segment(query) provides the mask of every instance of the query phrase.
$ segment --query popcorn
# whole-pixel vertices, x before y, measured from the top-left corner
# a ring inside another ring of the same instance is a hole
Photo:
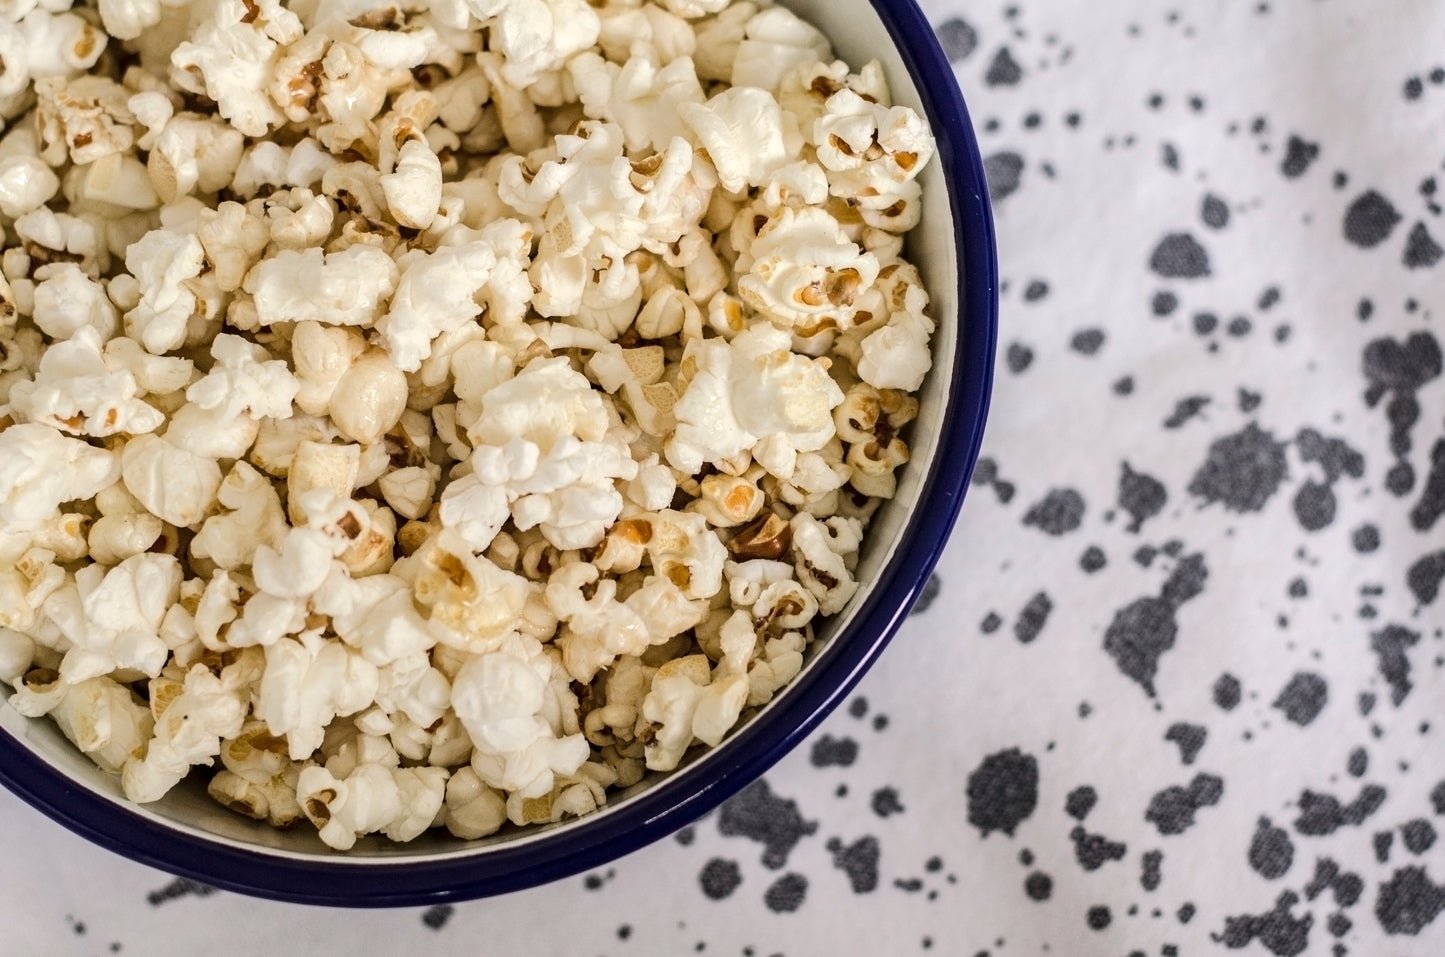
[[[270,733],[287,740],[289,757],[298,761],[307,758],[321,746],[327,725],[335,718],[354,714],[371,706],[379,681],[377,669],[359,653],[338,642],[328,642],[314,632],[304,632],[296,638],[283,638],[265,647],[265,670],[260,680],[252,711],[255,717],[265,722]]]
[[[153,431],[164,422],[164,414],[138,397],[138,386],[129,371],[109,369],[102,356],[100,335],[93,326],[85,325],[69,340],[55,343],[43,354],[36,379],[13,386],[10,395],[11,412],[19,421],[40,422],[75,435],[101,437],[119,434],[137,434]]]
[[[157,435],[147,434],[134,437],[126,445],[120,456],[121,476],[128,490],[149,511],[172,525],[183,527],[199,524],[216,501],[223,476],[216,461],[180,447]]]
[[[196,295],[185,283],[199,276],[204,266],[204,249],[197,236],[156,228],[126,250],[126,267],[139,283],[140,302],[124,316],[127,336],[140,342],[152,354],[160,355],[175,349],[185,341],[187,324],[196,306]]]
[[[682,363],[686,369],[690,359],[696,371],[672,410],[678,426],[665,451],[672,466],[695,474],[704,462],[716,465],[774,436],[791,450],[805,452],[820,449],[834,433],[831,411],[844,397],[822,363],[790,352],[788,335],[765,325],[755,325],[731,340],[696,340],[689,343]]]
[[[385,8],[365,0],[323,0],[293,8],[282,1],[20,0],[0,22],[0,98],[9,126],[0,141],[0,215],[13,226],[0,262],[0,673],[20,714],[48,717],[135,802],[156,801],[187,776],[234,813],[284,829],[306,820],[338,851],[371,835],[402,842],[439,827],[464,840],[598,810],[611,792],[678,766],[692,748],[715,745],[798,674],[819,623],[851,602],[866,522],[896,490],[935,326],[918,271],[904,260],[904,236],[923,209],[918,174],[935,152],[923,119],[892,101],[881,66],[835,62],[825,36],[784,7],[750,0],[463,0]]]
[[[114,453],[65,436],[49,426],[37,423],[22,423],[0,430],[0,522],[22,528],[57,514],[62,503],[92,498],[102,489],[113,484],[120,476],[121,462]]]
[[[556,775],[572,775],[586,761],[590,748],[580,732],[565,733],[557,721],[549,721],[546,714],[558,704],[551,686],[554,670],[561,666],[534,642],[519,637],[505,642],[502,647],[471,658],[455,676],[452,696],[453,706],[476,747],[471,764],[481,780],[492,787],[534,798],[551,791]]]
[[[109,772],[119,772],[130,759],[142,753],[152,734],[154,723],[149,709],[126,687],[107,677],[98,676],[80,682],[68,683],[58,680],[38,688],[25,681],[18,684],[8,703],[20,713],[30,717],[51,716],[69,740],[100,767]]]
[[[168,650],[159,636],[160,624],[168,608],[176,602],[183,573],[175,556],[145,552],[128,558],[110,570],[100,565],[87,565],[46,601],[45,612],[72,644],[59,669],[64,680],[71,684],[126,668],[154,678],[166,664]]]
[[[801,137],[770,92],[754,87],[734,87],[718,94],[703,104],[679,103],[680,114],[716,167],[719,181],[725,190],[736,193],[750,186],[764,185],[769,176],[801,151]]]
[[[193,765],[211,763],[221,749],[221,739],[235,737],[243,726],[245,707],[242,695],[244,689],[232,687],[225,670],[219,677],[203,665],[192,666],[179,681],[174,677],[152,679],[151,685],[151,710],[155,719],[154,734],[147,743],[143,757],[133,757],[124,764],[122,784],[127,797],[138,803],[154,802],[184,777]]]
[[[311,320],[334,325],[368,326],[376,322],[382,303],[396,291],[398,267],[385,252],[371,246],[356,245],[329,255],[314,247],[303,250],[285,249],[257,264],[245,277],[242,288],[253,297],[260,325]]]

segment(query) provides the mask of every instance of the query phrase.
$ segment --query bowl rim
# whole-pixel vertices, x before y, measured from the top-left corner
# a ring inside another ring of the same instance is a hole
[[[977,139],[952,67],[922,9],[912,0],[870,0],[911,76],[933,129],[953,217],[953,238],[959,254],[958,303],[965,333],[957,339],[954,369],[931,470],[922,479],[917,503],[898,537],[894,554],[851,621],[833,637],[829,652],[803,672],[772,707],[735,732],[711,754],[708,773],[667,777],[589,826],[571,826],[511,846],[505,841],[475,854],[446,855],[422,861],[349,861],[344,857],[304,858],[237,846],[167,826],[76,784],[0,727],[0,784],[54,821],[107,850],[161,870],[246,895],[304,904],[356,907],[416,906],[459,901],[525,889],[595,868],[658,840],[705,814],[754,781],[801,742],[838,706],[875,662],[907,616],[942,553],[963,502],[980,451],[992,388],[998,309],[997,250],[989,195]]]

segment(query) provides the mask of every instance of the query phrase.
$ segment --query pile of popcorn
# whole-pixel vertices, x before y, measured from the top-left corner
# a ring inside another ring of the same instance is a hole
[[[921,213],[917,175],[935,150],[923,119],[892,101],[877,62],[851,73],[818,30],[769,0],[89,0],[5,0],[0,19],[0,673],[17,712],[52,721],[136,802],[153,802],[194,772],[223,806],[284,829],[306,819],[338,850],[373,832],[403,842],[439,826],[464,839],[587,812],[698,746],[711,746],[797,674],[817,623],[849,603],[863,531],[910,454],[901,436],[930,363],[928,297],[901,244]]]

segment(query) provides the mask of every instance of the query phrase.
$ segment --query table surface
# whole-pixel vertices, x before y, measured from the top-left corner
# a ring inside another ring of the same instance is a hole
[[[1135,0],[996,3],[926,2],[980,129],[997,212],[1003,281],[999,374],[983,462],[932,592],[849,703],[763,781],[689,829],[599,871],[508,897],[452,906],[356,913],[255,901],[175,879],[95,849],[3,794],[5,953],[46,955],[455,953],[598,955],[714,954],[1201,955],[1236,949],[1248,954],[1425,955],[1445,953],[1445,762],[1439,742],[1445,731],[1445,379],[1441,379],[1445,158],[1445,5],[1425,0]]]

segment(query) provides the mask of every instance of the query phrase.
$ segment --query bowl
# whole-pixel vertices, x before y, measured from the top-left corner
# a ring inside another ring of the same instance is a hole
[[[927,204],[921,224],[909,238],[909,258],[922,270],[937,325],[934,366],[920,394],[921,411],[912,433],[913,453],[895,499],[879,510],[857,570],[862,587],[846,609],[821,628],[802,672],[767,705],[742,722],[718,747],[702,752],[675,771],[645,779],[591,815],[469,842],[430,834],[404,845],[365,840],[345,855],[326,848],[308,827],[282,833],[230,813],[206,796],[203,787],[178,787],[157,803],[141,806],[125,801],[116,778],[101,771],[67,741],[52,722],[24,718],[7,705],[0,705],[0,782],[49,817],[102,847],[148,865],[231,891],[294,902],[348,906],[428,905],[513,891],[591,869],[646,845],[703,815],[751,782],[798,744],[847,696],[899,627],[931,574],[961,506],[980,448],[991,385],[997,318],[996,253],[985,175],[969,117],[947,61],[926,18],[912,0],[787,0],[786,5],[829,35],[838,54],[856,68],[873,56],[882,61],[896,100],[925,113],[937,138],[938,154],[922,175]]]

